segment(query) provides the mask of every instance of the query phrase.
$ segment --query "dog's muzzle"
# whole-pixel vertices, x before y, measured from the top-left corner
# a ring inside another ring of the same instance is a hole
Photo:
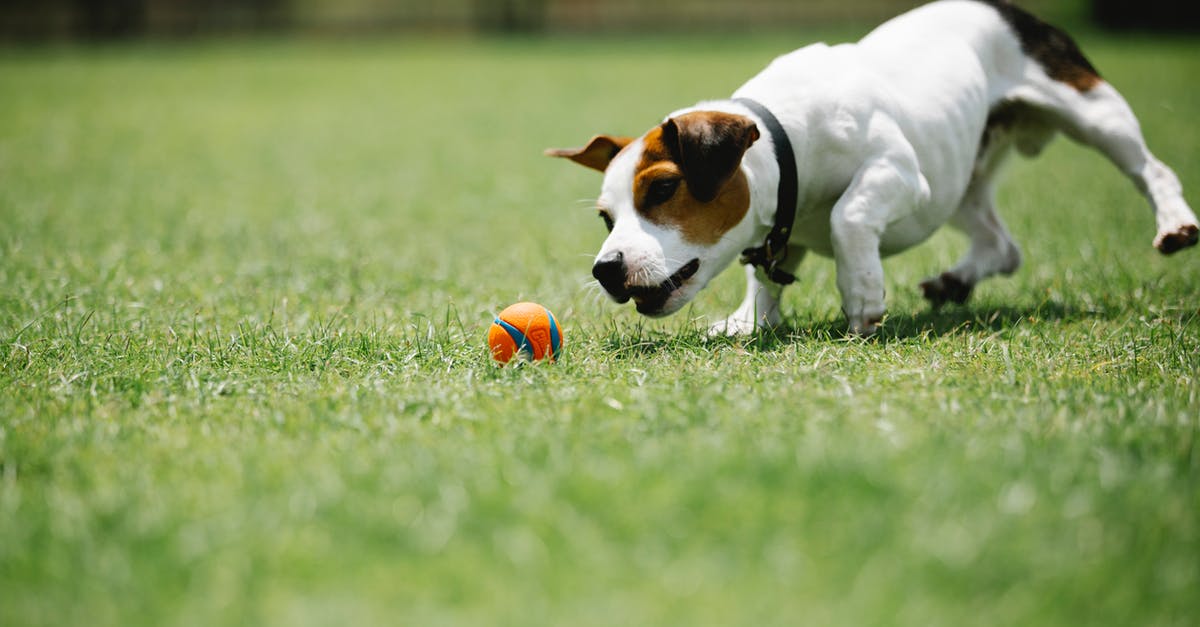
[[[637,311],[645,316],[659,314],[670,297],[698,271],[701,262],[698,258],[690,261],[665,280],[655,285],[628,285],[628,274],[622,253],[617,252],[597,262],[593,267],[593,275],[616,302],[623,304],[632,298],[635,302]]]
[[[593,276],[612,297],[617,302],[622,304],[628,301],[631,296],[625,285],[627,272],[622,253],[617,252],[595,262],[592,271]]]

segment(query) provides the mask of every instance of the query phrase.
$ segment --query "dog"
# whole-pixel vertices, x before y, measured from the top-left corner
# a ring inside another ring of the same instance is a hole
[[[1152,205],[1158,229],[1153,245],[1165,255],[1196,244],[1200,230],[1175,173],[1149,152],[1135,116],[1122,96],[1096,70],[1068,35],[1005,0],[938,0],[887,21],[855,44],[814,44],[779,57],[727,98],[676,111],[639,138],[597,135],[581,148],[545,151],[604,173],[597,208],[610,232],[595,259],[592,274],[616,303],[634,302],[639,313],[656,318],[678,311],[741,253],[748,284],[744,301],[728,318],[711,326],[713,334],[743,334],[780,324],[779,296],[807,251],[833,258],[848,332],[866,336],[876,332],[886,311],[882,257],[914,247],[947,222],[970,237],[969,250],[957,265],[919,284],[931,304],[964,303],[977,283],[990,276],[1015,272],[1023,256],[996,212],[994,197],[997,171],[1012,151],[1035,157],[1058,132],[1101,152],[1131,179]]]

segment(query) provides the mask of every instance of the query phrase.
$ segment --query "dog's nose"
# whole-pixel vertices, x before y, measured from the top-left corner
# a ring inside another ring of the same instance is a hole
[[[626,268],[622,252],[614,252],[600,259],[593,265],[592,274],[609,294],[619,303],[624,303],[628,301],[630,296],[625,286],[626,276]]]

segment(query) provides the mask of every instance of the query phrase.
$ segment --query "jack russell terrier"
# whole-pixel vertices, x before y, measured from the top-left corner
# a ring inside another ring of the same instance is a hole
[[[965,302],[975,284],[989,276],[1014,272],[1022,256],[995,210],[994,193],[997,172],[1012,148],[1029,157],[1038,154],[1058,131],[1101,152],[1134,182],[1153,207],[1158,229],[1153,245],[1165,255],[1196,244],[1200,231],[1175,173],[1149,152],[1134,114],[1121,95],[1102,78],[1066,34],[1004,0],[943,0],[917,8],[883,24],[854,45],[811,45],[778,58],[728,98],[674,112],[640,138],[596,136],[584,148],[546,151],[605,173],[597,207],[610,233],[596,258],[592,274],[618,304],[633,300],[639,313],[656,317],[676,312],[741,253],[748,284],[745,300],[731,316],[711,328],[715,334],[741,334],[780,323],[779,296],[807,251],[834,258],[842,306],[851,333],[867,335],[875,332],[885,312],[882,258],[919,244],[947,221],[970,237],[970,249],[957,265],[919,285],[933,305]]]

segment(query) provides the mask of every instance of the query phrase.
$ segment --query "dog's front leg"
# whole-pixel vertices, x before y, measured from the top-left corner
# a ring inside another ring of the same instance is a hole
[[[879,158],[865,164],[834,207],[831,216],[831,236],[837,272],[837,284],[842,297],[842,309],[847,319],[850,333],[862,335],[873,334],[882,320],[885,310],[885,293],[883,271],[880,253],[880,241],[888,224],[898,217],[911,213],[921,195],[928,195],[928,188],[911,159]]]
[[[710,336],[731,336],[752,334],[757,328],[770,328],[778,325],[781,319],[779,308],[782,286],[768,280],[761,269],[747,264],[745,270],[747,289],[743,302],[729,317],[710,326],[708,332]]]
[[[763,270],[754,266],[746,265],[745,270],[747,285],[746,294],[740,306],[727,318],[711,325],[708,330],[709,336],[725,336],[748,335],[760,328],[772,328],[780,325],[781,317],[779,305],[783,286],[767,279]],[[794,248],[790,251],[785,270],[794,273],[794,269],[804,254],[805,250]]]

